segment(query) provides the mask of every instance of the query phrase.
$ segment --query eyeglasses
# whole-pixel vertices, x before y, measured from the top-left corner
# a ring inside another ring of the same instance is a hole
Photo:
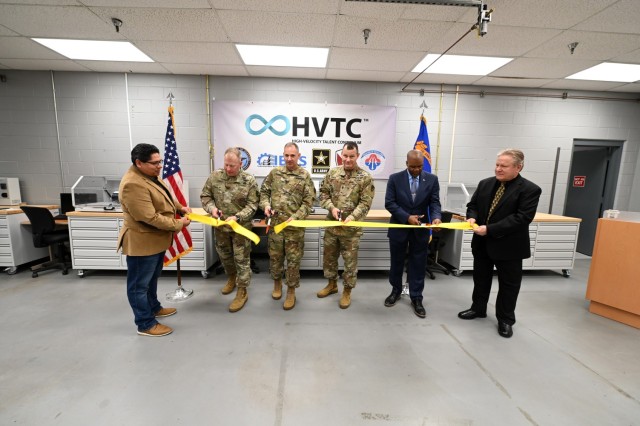
[[[163,160],[158,160],[160,161],[149,162],[149,161],[144,163],[150,164],[154,166],[158,166],[163,164]]]

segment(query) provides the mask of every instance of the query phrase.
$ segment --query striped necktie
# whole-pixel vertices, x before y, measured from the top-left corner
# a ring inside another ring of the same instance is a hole
[[[411,181],[410,189],[412,197],[412,201],[416,201],[415,200],[417,189],[417,177],[413,177],[412,176]]]
[[[503,195],[505,191],[505,186],[504,182],[501,182],[499,187],[495,195],[491,204],[487,220],[490,218],[494,211],[498,203]]]

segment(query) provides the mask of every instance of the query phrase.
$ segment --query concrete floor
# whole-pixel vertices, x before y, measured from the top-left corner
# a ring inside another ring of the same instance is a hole
[[[382,305],[390,289],[385,272],[361,271],[350,309],[338,309],[338,295],[319,300],[314,294],[326,283],[319,271],[304,271],[295,309],[287,312],[270,295],[272,284],[266,272],[254,275],[246,307],[233,315],[226,310],[233,297],[219,294],[226,277],[219,275],[204,280],[199,273],[184,273],[183,286],[196,290],[193,298],[176,305],[179,313],[162,321],[176,329],[172,335],[160,338],[138,336],[126,298],[124,272],[91,272],[82,279],[52,271],[34,279],[24,270],[13,276],[0,275],[0,424],[41,425],[505,425],[640,425],[640,330],[589,313],[584,297],[590,259],[577,260],[571,278],[563,278],[558,272],[536,271],[525,275],[512,339],[504,339],[497,334],[495,316],[471,321],[458,320],[456,313],[470,306],[472,282],[468,272],[457,278],[438,274],[435,281],[427,280],[425,294],[426,320],[413,315],[406,296],[392,309]],[[175,273],[165,273],[161,281],[160,295],[176,288]],[[265,271],[266,258],[257,262]]]

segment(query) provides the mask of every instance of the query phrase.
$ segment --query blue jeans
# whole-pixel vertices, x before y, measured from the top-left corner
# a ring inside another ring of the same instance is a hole
[[[164,251],[155,255],[143,256],[126,256],[128,270],[127,273],[127,295],[129,302],[134,314],[134,319],[139,331],[147,330],[156,325],[155,315],[162,307],[157,297],[157,281],[161,273],[163,266]]]

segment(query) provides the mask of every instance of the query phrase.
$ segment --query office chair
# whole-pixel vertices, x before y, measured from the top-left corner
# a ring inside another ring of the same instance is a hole
[[[433,232],[431,240],[429,244],[429,250],[427,260],[426,272],[430,279],[435,279],[434,271],[443,273],[446,275],[450,274],[450,270],[438,262],[438,253],[444,242],[441,234],[444,232],[453,232],[448,230],[443,229],[438,232]],[[441,222],[451,222],[452,215],[450,212],[441,212]]]
[[[69,241],[69,234],[67,229],[61,230],[55,230],[55,221],[52,214],[47,208],[28,206],[21,206],[20,208],[27,216],[31,224],[34,246],[38,248],[47,247],[51,247],[55,256],[49,261],[37,266],[32,267],[32,278],[38,277],[38,273],[47,270],[56,268],[62,270],[62,274],[66,275],[71,267],[70,262],[65,262],[65,242]]]

